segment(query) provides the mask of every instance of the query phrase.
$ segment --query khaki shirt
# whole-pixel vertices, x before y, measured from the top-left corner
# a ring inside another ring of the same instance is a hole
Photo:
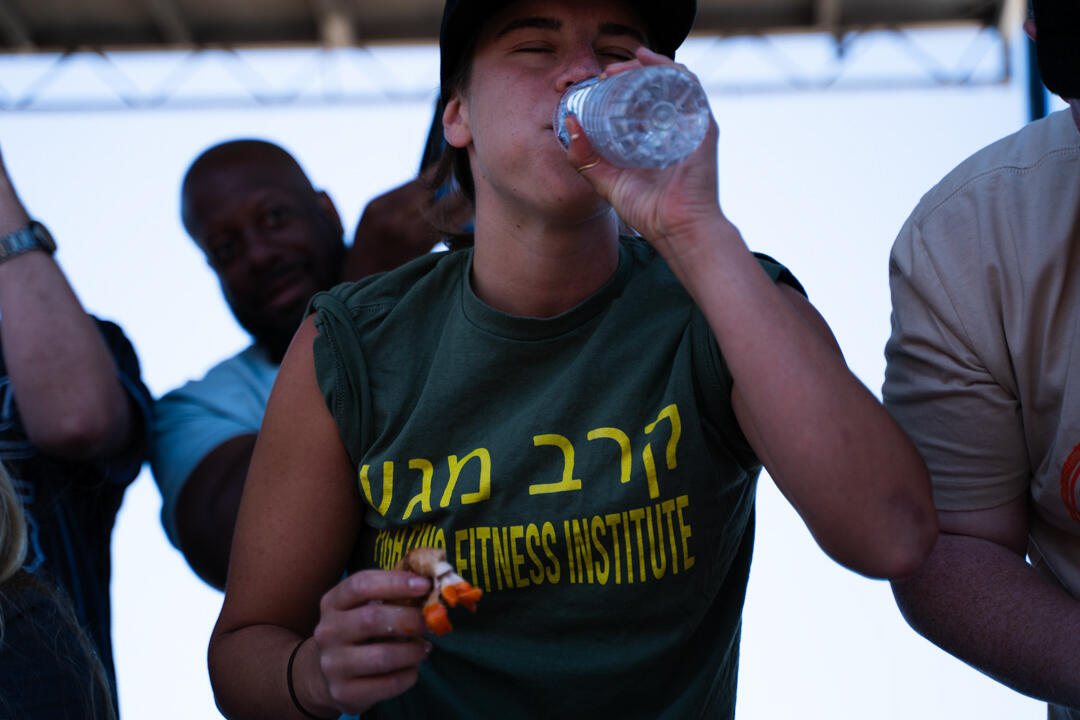
[[[926,194],[900,232],[891,254],[892,334],[886,346],[887,367],[883,393],[885,403],[922,452],[931,472],[936,506],[943,510],[977,510],[997,507],[1027,492],[1032,500],[1031,553],[1033,563],[1050,572],[1076,597],[1080,597],[1080,134],[1068,110],[1034,123],[973,155]]]

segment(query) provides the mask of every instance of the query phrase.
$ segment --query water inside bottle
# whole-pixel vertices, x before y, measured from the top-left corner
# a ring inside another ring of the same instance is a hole
[[[593,78],[568,89],[556,110],[554,124],[557,135],[565,147],[569,141],[564,122],[565,115],[571,111],[576,115],[593,147],[608,161],[620,166],[662,168],[681,160],[699,146],[707,130],[709,114],[707,100],[701,87],[691,75],[669,66],[651,66],[614,75],[602,81]]]

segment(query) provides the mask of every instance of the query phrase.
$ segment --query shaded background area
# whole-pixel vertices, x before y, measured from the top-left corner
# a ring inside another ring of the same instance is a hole
[[[0,53],[15,53],[19,70],[5,70],[0,79],[0,110],[74,110],[118,108],[183,108],[307,102],[377,102],[413,99],[430,92],[430,78],[418,86],[407,83],[395,64],[382,63],[380,49],[437,42],[442,0],[94,0],[5,0],[0,3]],[[737,73],[705,80],[716,90],[735,92],[847,87],[948,86],[1006,82],[1013,74],[1008,45],[1024,0],[699,0],[694,35],[713,38],[708,64],[699,70],[720,66],[749,39],[772,68],[774,77],[745,78]],[[912,38],[914,33],[927,28],[964,28],[976,31],[976,40],[951,66]],[[915,74],[881,68],[866,75],[850,70],[881,35],[890,35],[903,56],[899,64],[917,69]],[[790,57],[771,39],[794,37],[819,45],[819,57],[810,63]],[[308,49],[304,62],[266,67],[268,51]],[[999,71],[989,78],[974,71],[987,51],[997,54]],[[231,87],[208,87],[199,81],[216,69]]]
[[[0,49],[66,52],[83,48],[156,50],[221,46],[308,46],[341,47],[375,43],[430,42],[437,40],[443,0],[228,0],[95,0],[92,4],[75,0],[6,0],[0,4]],[[740,35],[785,32],[821,32],[840,37],[848,33],[875,28],[974,23],[986,26],[1002,26],[1007,0],[699,0],[695,33],[709,35]]]

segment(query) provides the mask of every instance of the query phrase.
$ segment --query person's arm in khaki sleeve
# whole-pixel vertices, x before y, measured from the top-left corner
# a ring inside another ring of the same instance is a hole
[[[968,511],[938,511],[940,533],[928,559],[915,575],[891,582],[895,599],[908,624],[934,644],[1018,692],[1056,704],[1080,707],[1080,674],[1077,670],[1080,604],[1025,561],[1029,532],[1028,490],[1007,478],[1030,478],[1022,425],[1012,392],[995,381],[992,373],[978,363],[979,353],[965,333],[964,326],[931,263],[931,253],[922,245],[920,229],[908,226],[898,241],[889,270],[893,301],[893,334],[886,351],[888,365],[883,393],[886,405],[924,453],[934,480],[964,494],[969,501],[989,507]],[[998,477],[991,482],[986,476],[990,467]]]
[[[44,250],[32,249],[0,262],[0,329],[4,358],[20,414],[29,438],[42,453],[75,460],[89,460],[110,457],[126,447],[132,428],[131,406],[117,374],[115,362],[91,317],[87,315],[54,258]],[[0,161],[0,237],[27,227],[30,220],[5,169]]]

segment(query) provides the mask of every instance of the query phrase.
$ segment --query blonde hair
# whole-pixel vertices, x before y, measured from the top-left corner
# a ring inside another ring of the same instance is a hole
[[[27,550],[27,536],[26,523],[21,503],[15,491],[13,482],[5,466],[0,462],[0,586],[7,582],[22,566]],[[0,642],[2,642],[4,633],[4,616],[0,612]]]
[[[15,490],[13,482],[4,464],[0,461],[0,594],[6,584],[20,572],[27,553],[27,526],[22,505]],[[88,668],[85,680],[88,706],[101,711],[95,717],[116,718],[111,691],[102,662],[76,618],[66,599],[57,597],[50,592],[49,597],[55,603],[61,616],[71,627],[75,633],[76,640],[85,653],[85,658],[61,658],[71,663],[77,678],[80,660],[85,659]],[[4,644],[4,617],[0,611],[0,647]],[[4,698],[0,698],[0,710],[4,705]],[[27,577],[24,572],[20,577]]]
[[[15,491],[13,482],[4,465],[0,462],[0,584],[5,582],[21,568],[27,549],[27,535],[26,524],[21,503]]]

